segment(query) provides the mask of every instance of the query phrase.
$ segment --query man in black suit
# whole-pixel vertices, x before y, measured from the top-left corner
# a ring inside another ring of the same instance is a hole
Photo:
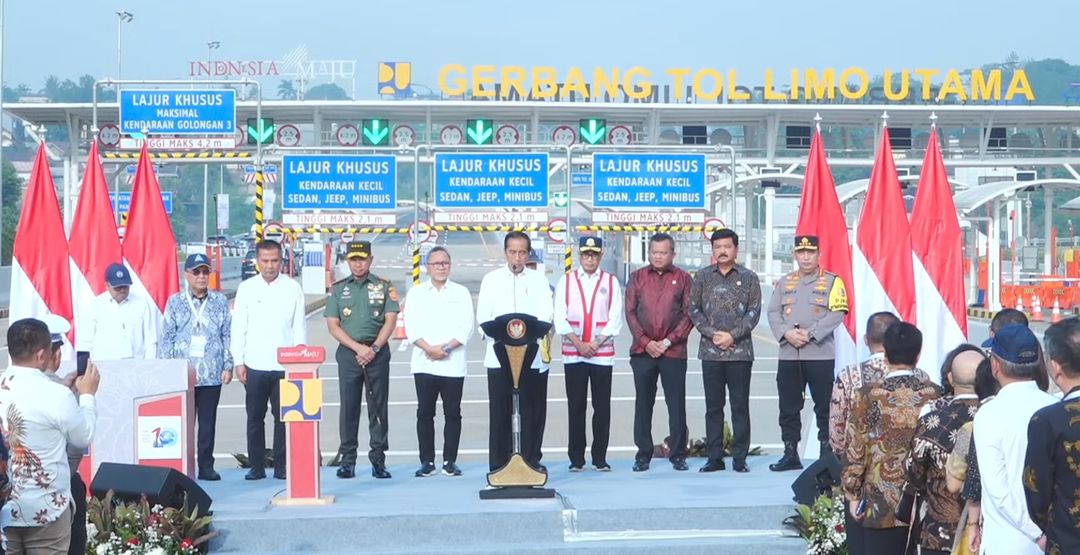
[[[1080,553],[1080,498],[1075,493],[1080,490],[1080,474],[1076,470],[1080,455],[1077,450],[1080,440],[1080,345],[1080,319],[1071,318],[1052,325],[1045,333],[1044,340],[1049,376],[1065,394],[1063,401],[1046,407],[1035,413],[1028,426],[1028,441],[1023,480],[1029,515],[1044,533],[1036,542],[1047,553]]]

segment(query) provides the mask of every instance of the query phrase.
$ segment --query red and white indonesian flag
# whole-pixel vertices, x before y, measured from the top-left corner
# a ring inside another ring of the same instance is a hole
[[[62,217],[53,180],[46,155],[45,145],[41,144],[37,152],[23,204],[13,246],[12,271],[10,287],[10,322],[25,318],[38,318],[51,313],[72,321],[73,314],[69,268],[69,251]]]
[[[145,143],[142,148],[135,177],[128,220],[122,250],[125,261],[132,272],[133,289],[157,306],[159,314],[163,314],[168,297],[179,290],[179,281],[177,255],[177,244],[161,197],[160,188]]]
[[[962,235],[935,128],[931,133],[920,177],[911,219],[911,240],[914,253],[914,274],[917,297],[917,325],[923,333],[924,344],[919,366],[928,372],[935,380],[939,378],[938,372],[947,352],[967,340],[967,322],[963,267]]]
[[[109,197],[107,184],[98,155],[97,141],[94,141],[89,152],[87,165],[83,178],[69,240],[71,275],[75,313],[75,331],[77,337],[81,325],[88,320],[92,299],[106,291],[105,272],[109,264],[122,262],[121,244],[118,236],[116,220]]]
[[[872,314],[881,311],[892,312],[907,322],[918,325],[916,314],[916,283],[914,275],[911,231],[892,155],[887,127],[883,131],[872,171],[864,205],[859,220],[856,235],[856,245],[853,251],[853,273],[859,316],[855,323],[859,337],[865,335],[866,319]],[[860,360],[870,355],[865,346],[860,346]]]
[[[822,268],[839,276],[844,282],[848,294],[849,312],[843,324],[834,331],[836,350],[836,370],[856,362],[855,319],[855,301],[857,297],[852,285],[852,268],[849,232],[836,191],[835,183],[826,159],[820,132],[816,132],[812,141],[801,198],[796,234],[818,236],[820,244],[820,264]]]

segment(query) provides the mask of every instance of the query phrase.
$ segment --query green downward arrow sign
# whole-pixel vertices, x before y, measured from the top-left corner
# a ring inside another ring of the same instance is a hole
[[[371,144],[376,145],[382,144],[389,134],[390,130],[388,126],[381,126],[381,120],[370,120],[370,126],[365,126],[363,132],[365,136]]]
[[[474,129],[473,127],[467,128],[467,133],[474,143],[479,144],[486,144],[495,131],[490,127],[484,128],[484,120],[476,120]]]
[[[602,123],[596,119],[590,119],[587,126],[581,126],[580,133],[583,139],[590,144],[597,144],[602,140],[606,133],[606,122]]]
[[[274,127],[264,125],[263,122],[259,122],[256,126],[248,126],[248,134],[258,143],[265,143],[270,140],[274,132]]]

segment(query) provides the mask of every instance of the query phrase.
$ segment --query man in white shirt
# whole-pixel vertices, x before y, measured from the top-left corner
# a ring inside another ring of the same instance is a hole
[[[449,280],[451,269],[451,257],[444,247],[435,247],[427,255],[426,263],[429,277],[428,281],[410,290],[408,296],[409,316],[405,324],[407,339],[412,344],[411,367],[418,399],[417,430],[421,468],[415,473],[417,477],[431,476],[436,473],[435,460],[434,421],[437,398],[441,397],[444,415],[443,465],[442,472],[449,476],[458,476],[462,474],[456,463],[461,432],[461,401],[467,368],[465,346],[472,334],[476,325],[471,295],[465,287]]]
[[[1044,535],[1028,514],[1023,482],[1024,461],[1028,442],[1028,424],[1034,412],[1056,402],[1055,398],[1039,389],[1035,377],[1042,365],[1039,341],[1028,328],[1019,324],[1010,324],[998,330],[990,344],[992,371],[1001,388],[995,399],[981,408],[974,417],[974,440],[981,478],[983,527],[980,552],[984,555],[1034,555],[1043,553]]]
[[[623,322],[623,300],[620,284],[611,273],[598,269],[604,252],[602,238],[589,236],[579,238],[579,267],[576,271],[562,276],[555,289],[554,320],[555,332],[562,337],[562,350],[568,407],[568,422],[569,426],[568,451],[571,472],[581,472],[585,463],[587,397],[591,380],[593,415],[592,423],[593,439],[591,454],[593,467],[599,471],[611,471],[606,459],[610,427],[611,383],[615,352],[615,338],[621,333]]]
[[[269,401],[274,421],[273,452],[274,478],[286,479],[285,450],[285,427],[280,418],[279,382],[285,377],[284,368],[277,362],[277,348],[290,347],[306,343],[305,302],[301,287],[297,282],[281,274],[282,252],[280,244],[270,240],[262,240],[256,246],[256,259],[259,275],[244,281],[238,286],[232,320],[231,347],[236,378],[246,386],[247,446],[251,469],[244,478],[248,480],[265,479],[265,415]]]
[[[151,311],[151,306],[145,299],[131,292],[132,279],[129,270],[121,263],[113,263],[106,270],[107,291],[96,297],[91,305],[88,330],[79,332],[79,351],[89,351],[93,360],[156,359],[158,338],[157,319]]]
[[[482,324],[508,313],[527,313],[544,322],[552,322],[553,306],[550,285],[541,273],[526,268],[525,264],[531,249],[531,242],[527,234],[516,231],[507,234],[504,239],[504,254],[508,265],[487,273],[482,281],[477,303],[477,322]],[[509,374],[501,368],[494,350],[494,339],[484,336],[487,343],[484,361],[488,376],[489,408],[489,466],[491,471],[498,470],[508,462],[512,454],[512,384]],[[542,443],[546,416],[548,369],[538,353],[529,369],[523,369],[520,385],[521,437],[521,453],[526,462],[535,468],[546,472],[546,468],[540,464]]]
[[[9,452],[8,473],[11,484],[11,494],[0,512],[0,523],[8,540],[6,553],[66,554],[70,546],[73,504],[67,447],[85,448],[92,441],[96,421],[94,397],[101,377],[94,365],[89,365],[85,375],[77,378],[73,384],[79,395],[77,401],[68,387],[51,379],[46,373],[54,359],[50,331],[43,322],[32,318],[13,322],[7,331],[8,352],[13,362],[0,379],[0,421]]]

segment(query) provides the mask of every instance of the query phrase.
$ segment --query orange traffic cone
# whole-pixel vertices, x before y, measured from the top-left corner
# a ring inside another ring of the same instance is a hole
[[[1036,322],[1040,322],[1044,321],[1041,305],[1041,302],[1037,294],[1033,294],[1031,304],[1032,302],[1032,315],[1031,320]]]
[[[401,305],[401,309],[398,314],[394,333],[391,339],[394,340],[406,340],[407,338],[405,327],[405,307],[404,302]]]
[[[1055,296],[1054,302],[1052,308],[1051,319],[1051,323],[1056,323],[1060,322],[1062,318],[1059,301],[1058,297]]]

